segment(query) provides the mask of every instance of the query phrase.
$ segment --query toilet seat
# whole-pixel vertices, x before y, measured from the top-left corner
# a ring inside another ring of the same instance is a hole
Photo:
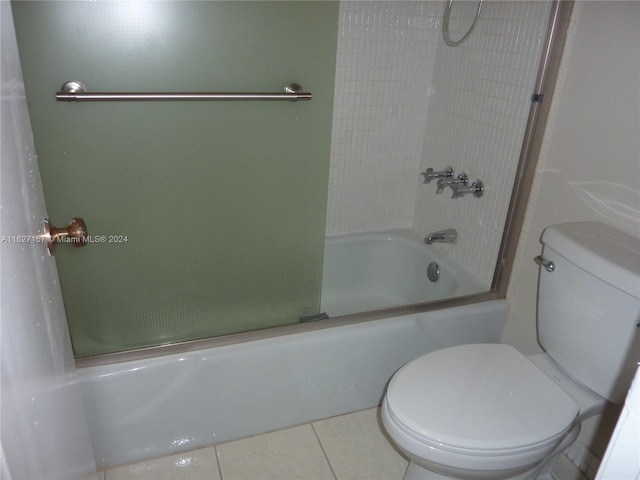
[[[448,348],[433,352],[410,362],[398,371],[389,384],[383,410],[386,424],[405,439],[398,444],[410,452],[429,460],[446,465],[451,461],[463,468],[481,468],[485,464],[494,464],[496,458],[504,458],[504,468],[516,468],[539,460],[555,447],[572,426],[579,410],[577,402],[550,379],[523,355],[509,345],[497,344],[475,344]]]

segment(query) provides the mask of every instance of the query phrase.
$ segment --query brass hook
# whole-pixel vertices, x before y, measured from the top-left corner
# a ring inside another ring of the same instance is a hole
[[[86,245],[87,241],[87,228],[83,219],[79,217],[74,217],[69,223],[67,227],[59,228],[51,224],[48,219],[44,219],[44,239],[51,256],[55,255],[55,246],[57,242],[66,243],[70,243],[75,247],[81,247]]]

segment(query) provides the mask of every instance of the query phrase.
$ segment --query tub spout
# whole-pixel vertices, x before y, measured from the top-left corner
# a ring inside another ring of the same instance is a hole
[[[452,228],[446,229],[428,234],[423,241],[428,245],[435,243],[450,243],[455,244],[457,239],[457,231]]]

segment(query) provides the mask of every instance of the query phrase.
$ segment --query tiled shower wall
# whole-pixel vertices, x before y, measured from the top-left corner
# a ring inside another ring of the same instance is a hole
[[[327,224],[327,234],[405,227],[411,226],[427,119],[426,115],[437,43],[439,19],[442,11],[441,2],[341,1],[336,66]]]
[[[327,234],[411,227],[423,234],[443,228],[456,227],[460,236],[457,245],[443,245],[449,254],[488,285],[491,281],[514,177],[550,10],[550,2],[485,2],[478,23],[468,40],[458,47],[445,46],[440,27],[445,2],[369,2],[341,1],[328,201]],[[471,180],[482,179],[486,187],[484,197],[452,199],[450,189],[437,196],[435,182],[425,186],[419,173],[429,167],[439,170],[450,164],[457,173],[467,171]],[[476,2],[454,2],[450,34],[455,40],[474,18]]]

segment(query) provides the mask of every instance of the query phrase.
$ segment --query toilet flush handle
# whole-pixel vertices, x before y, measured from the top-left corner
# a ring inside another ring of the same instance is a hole
[[[547,272],[554,272],[555,270],[555,266],[553,262],[546,259],[540,255],[537,256],[533,258],[534,262],[539,265],[544,267]]]

